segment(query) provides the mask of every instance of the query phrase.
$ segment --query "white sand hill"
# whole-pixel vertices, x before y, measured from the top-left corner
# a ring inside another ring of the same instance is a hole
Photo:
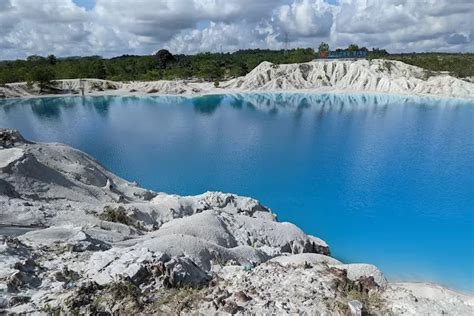
[[[474,98],[474,83],[456,78],[443,73],[434,73],[402,62],[376,59],[371,61],[367,60],[346,61],[334,60],[316,61],[298,64],[286,64],[278,65],[267,62],[263,62],[245,76],[222,82],[217,89],[212,82],[200,82],[189,80],[141,82],[116,82],[94,79],[84,79],[85,93],[91,95],[189,95],[259,91],[277,92],[282,91],[293,91],[310,92],[335,91],[385,93],[464,98]],[[38,96],[38,87],[29,88],[26,83],[13,83],[0,88],[0,96],[8,98]],[[55,94],[80,94],[80,84],[78,78],[69,80],[58,80]]]
[[[321,239],[306,234],[293,224],[278,222],[274,213],[254,199],[218,192],[209,192],[196,196],[181,196],[149,191],[114,175],[89,156],[65,145],[27,142],[17,131],[0,129],[0,224],[36,225],[36,229],[18,237],[0,236],[0,312],[10,313],[117,314],[267,314],[278,315],[293,314],[358,315],[362,313],[418,315],[473,315],[474,298],[436,285],[412,283],[389,283],[379,269],[369,264],[345,264],[331,257],[328,245]]]

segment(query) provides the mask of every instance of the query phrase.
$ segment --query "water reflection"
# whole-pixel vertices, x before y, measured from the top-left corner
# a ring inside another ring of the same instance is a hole
[[[232,102],[240,102],[235,100],[241,100],[250,106],[262,111],[292,111],[296,112],[300,111],[313,110],[319,111],[322,107],[329,111],[336,111],[341,112],[348,111],[374,109],[383,109],[392,104],[404,105],[409,104],[428,107],[451,106],[456,106],[468,103],[470,102],[466,100],[456,99],[442,99],[423,97],[385,95],[330,94],[306,94],[284,93],[253,93],[249,94],[239,94],[227,96]]]
[[[337,112],[341,113],[355,111],[375,111],[382,112],[386,110],[388,106],[393,105],[402,106],[406,105],[424,108],[443,107],[455,107],[473,103],[472,101],[460,99],[438,98],[407,96],[386,95],[372,94],[335,94],[331,93],[317,94],[289,93],[240,93],[242,94],[202,96],[191,99],[195,107],[196,111],[205,114],[212,114],[220,105],[227,105],[237,109],[251,108],[259,111],[271,113],[288,112],[292,112],[299,116],[304,112],[311,111],[315,111],[319,113],[332,112]],[[181,103],[183,99],[177,100],[176,99],[171,102]]]
[[[114,97],[108,96],[100,96],[102,97],[97,97],[93,98],[89,97],[85,98],[81,98],[80,100],[83,107],[93,108],[100,116],[105,117],[108,115],[110,106],[114,99]]]
[[[207,95],[194,97],[182,96],[153,96],[149,97],[133,96],[120,97],[114,96],[80,97],[56,97],[0,100],[0,108],[5,114],[13,109],[26,106],[38,116],[50,119],[56,119],[60,117],[63,110],[70,110],[77,106],[94,108],[97,113],[105,117],[109,113],[110,107],[119,104],[140,104],[150,106],[154,106],[158,104],[179,105],[192,104],[196,112],[205,115],[212,115],[220,106],[229,106],[235,109],[252,109],[269,113],[293,112],[299,117],[303,112],[314,111],[320,115],[327,112],[374,111],[385,111],[389,105],[403,106],[408,105],[427,109],[435,107],[455,107],[473,103],[472,101],[461,99],[438,98],[374,94],[340,94],[328,93],[316,94],[294,93],[239,93],[226,95]]]
[[[59,119],[62,111],[72,108],[74,105],[74,103],[69,102],[64,98],[52,98],[48,99],[35,99],[31,101],[30,106],[31,111],[39,117],[46,119]]]
[[[192,103],[196,112],[207,115],[211,115],[212,114],[216,111],[218,107],[222,105],[226,97],[225,95],[205,95],[207,96],[202,96],[195,98],[192,99]]]

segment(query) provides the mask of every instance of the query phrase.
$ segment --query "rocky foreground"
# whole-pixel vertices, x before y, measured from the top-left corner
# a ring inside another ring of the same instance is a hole
[[[335,91],[383,93],[464,98],[474,99],[474,83],[468,78],[462,80],[445,73],[432,72],[422,68],[391,60],[373,59],[375,60],[320,60],[307,63],[278,65],[267,62],[263,62],[245,76],[222,82],[216,87],[213,82],[201,82],[190,80],[165,80],[145,82],[118,82],[94,79],[80,79],[59,80],[47,91],[40,92],[37,85],[29,85],[25,82],[8,84],[0,88],[0,98],[13,98],[37,96],[41,94],[72,95],[82,93],[81,86],[83,86],[85,95],[190,95],[265,91],[269,92],[290,91],[303,91],[316,92]]]
[[[151,192],[115,176],[86,154],[61,144],[40,144],[27,141],[17,131],[0,129],[0,224],[28,226],[32,230],[16,237],[4,236],[0,248],[0,311],[8,313],[63,313],[140,314],[163,313],[169,314],[214,313],[243,314],[316,314],[336,315],[385,314],[432,314],[473,315],[474,298],[434,285],[410,283],[389,283],[375,266],[368,264],[345,264],[331,257],[328,245],[320,239],[306,234],[293,224],[278,222],[272,212],[255,200],[230,194],[212,192],[187,197]]]

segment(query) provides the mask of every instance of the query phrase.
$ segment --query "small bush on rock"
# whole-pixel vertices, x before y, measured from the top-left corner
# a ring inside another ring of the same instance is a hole
[[[114,208],[110,206],[106,206],[103,211],[99,216],[100,219],[111,222],[121,223],[130,226],[136,227],[137,225],[136,220],[133,218],[127,215],[127,212],[125,208],[121,206]]]
[[[192,309],[193,306],[204,298],[204,290],[199,288],[187,286],[185,287],[177,288],[168,290],[157,300],[153,309],[155,312],[168,313],[178,315],[182,312],[188,310]]]

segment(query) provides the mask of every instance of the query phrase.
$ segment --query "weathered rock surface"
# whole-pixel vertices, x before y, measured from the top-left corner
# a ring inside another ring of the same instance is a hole
[[[390,284],[376,267],[366,264],[344,264],[330,257],[329,246],[320,239],[306,234],[293,224],[277,222],[274,214],[254,199],[216,192],[184,197],[145,190],[114,175],[86,154],[60,144],[39,144],[26,141],[15,130],[0,130],[0,223],[12,225],[36,225],[33,230],[17,237],[2,236],[0,247],[0,310],[14,313],[107,313],[116,314],[187,313],[274,314],[313,313],[345,315],[351,311],[381,314],[409,314],[453,312],[457,315],[469,314],[474,307],[473,297],[437,287],[420,284]]]
[[[67,247],[73,251],[81,251],[90,250],[94,251],[99,250],[106,250],[110,248],[109,244],[101,240],[96,239],[92,237],[80,227],[66,226],[55,226],[44,229],[38,230],[25,233],[25,234],[18,237],[18,240],[24,243],[24,244],[33,248],[45,247],[49,248],[54,247]]]
[[[474,87],[472,83],[443,74],[438,76],[424,69],[397,61],[376,59],[372,60],[343,61],[339,60],[316,61],[307,63],[277,65],[267,62],[263,62],[245,76],[235,79],[220,85],[225,88],[248,91],[276,91],[283,90],[287,91],[300,90],[331,90],[356,91],[361,92],[365,91],[376,92],[448,96],[474,98]]]

